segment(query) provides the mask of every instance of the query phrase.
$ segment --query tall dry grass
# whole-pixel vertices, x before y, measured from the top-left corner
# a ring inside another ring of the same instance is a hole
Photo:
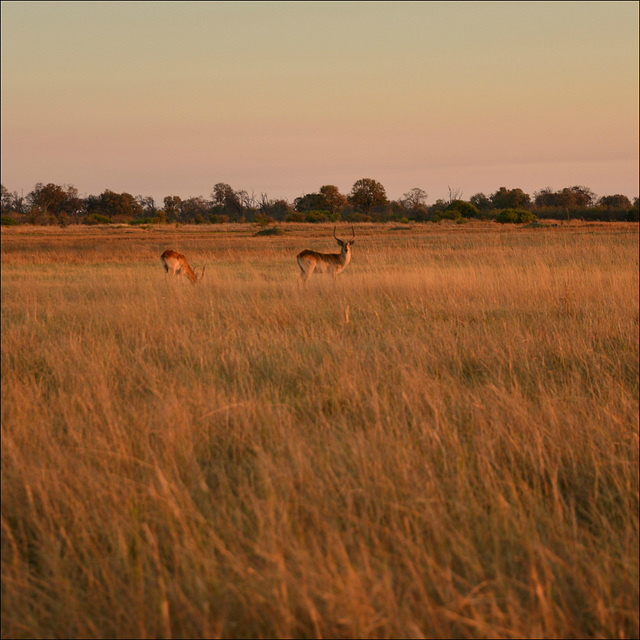
[[[285,236],[256,238],[249,226],[135,230],[2,231],[2,637],[638,637],[638,225],[578,225],[547,229],[502,229],[490,224],[445,227],[357,226],[353,260],[334,286],[330,278],[314,277],[299,290],[294,256],[300,249],[337,250],[329,227],[288,226]],[[192,262],[209,264],[202,285],[165,281],[158,257],[166,247],[183,251]]]

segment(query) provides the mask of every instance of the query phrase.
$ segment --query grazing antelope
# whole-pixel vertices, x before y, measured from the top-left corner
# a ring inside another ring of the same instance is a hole
[[[168,273],[170,278],[175,274],[181,275],[185,275],[192,283],[197,284],[203,277],[206,265],[202,267],[202,272],[199,278],[196,275],[188,263],[184,255],[172,250],[165,250],[160,259],[166,273]]]
[[[338,274],[346,268],[351,259],[351,247],[355,241],[355,232],[352,226],[352,232],[353,236],[351,240],[345,242],[336,237],[334,228],[333,235],[341,249],[340,254],[332,254],[322,253],[310,250],[304,250],[297,255],[297,261],[301,271],[300,279],[304,285],[312,273],[328,273],[332,275],[335,282]]]

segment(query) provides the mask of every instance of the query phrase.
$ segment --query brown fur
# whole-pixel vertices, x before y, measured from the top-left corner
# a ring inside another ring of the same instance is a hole
[[[339,273],[347,266],[351,259],[351,247],[355,241],[355,233],[352,227],[353,239],[345,242],[336,237],[334,227],[334,237],[341,248],[341,252],[337,254],[322,253],[310,250],[304,250],[297,255],[297,261],[301,272],[300,279],[304,285],[312,273],[330,273],[335,281]]]
[[[168,273],[170,278],[175,274],[179,275],[185,275],[192,283],[196,284],[203,278],[205,266],[203,267],[201,276],[198,278],[188,263],[184,255],[172,250],[166,250],[162,255],[160,259],[166,273]]]

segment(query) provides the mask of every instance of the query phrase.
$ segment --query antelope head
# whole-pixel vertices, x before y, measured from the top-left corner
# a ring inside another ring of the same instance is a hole
[[[336,227],[334,227],[333,235],[341,249],[341,253],[349,253],[351,247],[355,241],[355,231],[352,225],[352,239],[346,242],[337,238],[336,233]]]

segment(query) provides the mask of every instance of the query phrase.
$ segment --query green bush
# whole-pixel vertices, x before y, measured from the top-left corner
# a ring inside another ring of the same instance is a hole
[[[343,219],[348,222],[354,223],[363,222],[371,222],[373,218],[369,215],[358,212],[353,212],[347,215],[343,215]]]
[[[12,226],[19,225],[19,223],[13,218],[7,215],[2,215],[0,221],[0,225],[3,226]]]
[[[537,219],[537,216],[530,211],[518,209],[502,209],[495,218],[495,221],[502,224],[509,223],[518,224],[532,222]]]
[[[157,224],[161,224],[165,221],[159,216],[154,217],[150,217],[136,218],[128,222],[128,224],[133,226],[140,225]]]
[[[305,222],[312,223],[317,223],[326,222],[330,220],[328,211],[314,210],[307,212],[305,216]]]
[[[313,210],[305,212],[294,211],[287,214],[284,218],[284,222],[304,222],[315,223],[331,221],[333,222],[337,222],[341,220],[341,214],[337,212],[332,214],[328,211],[322,210]]]
[[[442,220],[453,220],[455,221],[461,218],[461,213],[456,209],[446,209],[448,210],[437,211],[433,216],[432,220],[434,223],[438,223]]]
[[[266,227],[267,225],[275,223],[274,218],[265,214],[261,213],[257,213],[254,217],[253,222],[260,226]]]
[[[83,223],[88,225],[103,224],[111,224],[111,220],[107,216],[99,214],[94,213],[89,215],[85,217]]]
[[[466,218],[479,217],[479,211],[477,207],[471,203],[466,201],[460,200],[455,200],[446,207],[445,211],[447,212],[451,211],[458,212],[462,217]]]
[[[285,233],[284,230],[278,227],[269,227],[271,228],[266,228],[259,231],[254,234],[254,236],[265,236],[282,235]]]

